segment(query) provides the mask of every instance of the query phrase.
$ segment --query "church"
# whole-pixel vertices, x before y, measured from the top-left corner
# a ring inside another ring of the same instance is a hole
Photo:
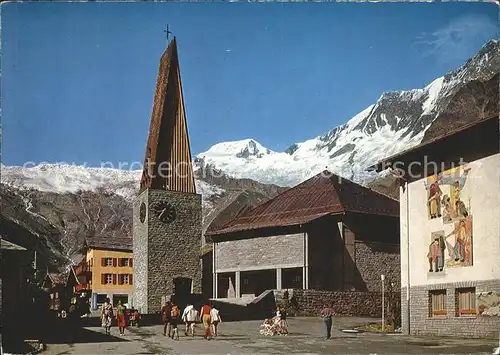
[[[397,201],[327,171],[324,171],[306,181],[253,208],[248,209],[215,230],[209,228],[204,236],[213,240],[213,298],[254,298],[268,290],[299,289],[308,290],[378,292],[381,287],[381,274],[399,285],[399,206]]]
[[[180,300],[187,301],[192,294],[201,294],[201,276],[200,253],[202,229],[202,212],[201,195],[197,194],[192,165],[176,40],[175,36],[161,57],[150,126],[139,193],[133,204],[133,232],[134,282],[133,305],[143,313],[153,313],[159,310],[163,301],[173,295]]]

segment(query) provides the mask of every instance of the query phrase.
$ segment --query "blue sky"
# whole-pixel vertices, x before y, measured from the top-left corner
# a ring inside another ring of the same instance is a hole
[[[273,150],[282,151],[290,145],[322,134],[343,123],[378,99],[382,92],[422,87],[449,70],[460,66],[489,39],[498,38],[498,7],[493,4],[469,3],[413,4],[391,3],[158,3],[147,2],[124,3],[7,3],[2,4],[2,156],[4,165],[21,165],[27,162],[64,162],[97,166],[103,161],[119,162],[143,161],[159,59],[166,45],[163,30],[167,23],[177,37],[192,155],[206,150],[217,142],[253,138]]]

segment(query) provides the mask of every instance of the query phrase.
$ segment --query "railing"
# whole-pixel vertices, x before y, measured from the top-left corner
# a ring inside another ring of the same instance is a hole
[[[75,287],[75,291],[79,292],[80,291],[90,291],[91,289],[91,285],[89,284],[77,284]]]

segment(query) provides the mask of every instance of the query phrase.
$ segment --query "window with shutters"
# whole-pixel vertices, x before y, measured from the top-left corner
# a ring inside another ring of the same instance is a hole
[[[456,289],[456,298],[457,316],[470,316],[476,314],[476,295],[475,288],[463,288],[459,289]]]
[[[436,290],[432,291],[429,291],[429,295],[430,315],[432,317],[439,316],[443,316],[447,314],[446,307],[446,290]]]
[[[105,258],[105,266],[113,266],[113,258]]]
[[[120,258],[120,262],[119,266],[126,267],[130,266],[129,263],[129,258]]]
[[[107,273],[105,274],[103,274],[103,283],[106,284],[113,284],[113,274]]]
[[[120,274],[119,277],[120,284],[129,284],[129,274]]]

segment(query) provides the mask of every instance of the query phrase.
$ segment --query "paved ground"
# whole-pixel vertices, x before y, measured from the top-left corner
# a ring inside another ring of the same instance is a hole
[[[266,337],[259,334],[260,322],[254,321],[221,323],[218,339],[207,341],[201,337],[202,330],[200,325],[197,329],[198,335],[193,338],[184,336],[182,327],[179,341],[175,341],[163,336],[161,326],[152,326],[129,329],[124,337],[119,337],[117,328],[112,328],[112,336],[105,336],[101,328],[86,328],[76,336],[72,344],[48,344],[46,354],[56,355],[77,354],[241,354],[285,354],[289,353],[316,354],[491,354],[494,347],[498,345],[498,340],[462,340],[451,338],[409,337],[401,335],[357,334],[348,334],[341,332],[339,328],[343,329],[364,323],[366,320],[358,318],[335,318],[332,340],[323,340],[323,330],[321,321],[313,318],[295,318],[289,320],[290,335]]]

